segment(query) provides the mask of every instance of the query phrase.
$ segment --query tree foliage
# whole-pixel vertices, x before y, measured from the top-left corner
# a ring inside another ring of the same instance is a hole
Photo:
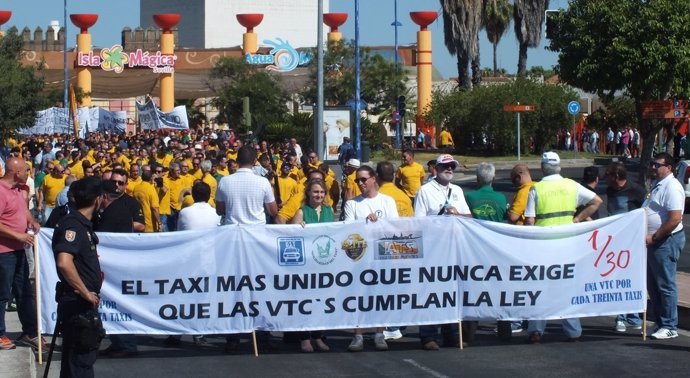
[[[25,67],[20,64],[21,51],[23,43],[21,37],[16,33],[16,29],[10,29],[4,37],[0,37],[0,94],[0,119],[3,136],[10,132],[33,125],[35,120],[36,112],[40,110],[46,105],[45,98],[41,95],[44,85],[44,80],[35,74],[36,69],[32,67]]]
[[[444,27],[444,42],[449,52],[457,57],[458,79],[460,86],[464,88],[470,88],[472,83],[472,78],[481,78],[480,68],[478,64],[479,54],[479,32],[482,26],[483,0],[440,0],[440,4],[442,8],[442,15]],[[472,66],[474,73],[471,77],[470,72],[468,68],[470,62],[474,62]]]
[[[400,66],[396,68],[395,63],[389,61],[380,55],[365,47],[360,47],[360,98],[368,104],[367,111],[376,115],[395,106],[397,96],[402,95],[410,97],[405,84],[407,80],[405,71]],[[343,106],[355,98],[355,68],[354,63],[355,47],[353,41],[340,41],[338,42],[330,42],[324,56],[324,101],[327,106]],[[316,103],[317,64],[310,64],[310,83],[302,95],[305,101],[309,103]]]
[[[490,155],[515,154],[517,137],[515,113],[502,112],[503,105],[519,103],[536,105],[536,111],[521,114],[521,153],[531,152],[539,153],[549,149],[555,142],[555,136],[558,130],[570,128],[575,120],[568,112],[565,104],[579,97],[575,92],[563,86],[539,83],[528,79],[519,79],[508,84],[476,87],[472,91],[458,90],[447,95],[435,93],[431,108],[426,117],[434,124],[448,126],[461,153],[478,153]]]
[[[690,3],[686,0],[663,0],[645,1],[611,0],[604,1],[572,0],[567,9],[555,17],[553,37],[549,48],[559,53],[558,70],[562,80],[574,86],[610,99],[621,92],[634,100],[644,146],[641,163],[646,164],[651,155],[655,134],[668,122],[642,119],[642,101],[661,100],[679,97],[687,98],[690,93],[690,34],[687,29],[690,24]],[[646,173],[643,169],[643,180]]]
[[[248,97],[250,101],[251,119],[253,126],[264,125],[283,120],[288,111],[287,104],[289,97],[279,85],[276,76],[264,69],[246,64],[243,58],[222,57],[211,70],[209,76],[210,80],[209,85],[218,95],[211,103],[219,109],[219,114],[217,118],[218,123],[227,123],[242,133],[249,131],[244,129],[241,122],[243,113],[243,98]]]
[[[485,2],[482,23],[486,31],[488,40],[492,43],[493,51],[493,75],[498,77],[497,52],[497,46],[501,39],[506,33],[510,24],[513,11],[513,6],[506,0],[487,0]]]

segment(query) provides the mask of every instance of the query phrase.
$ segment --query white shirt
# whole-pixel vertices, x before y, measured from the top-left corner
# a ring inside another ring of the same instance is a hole
[[[216,202],[223,202],[225,205],[225,219],[224,224],[266,224],[266,216],[264,204],[275,202],[275,199],[272,187],[267,179],[254,174],[251,169],[245,168],[239,168],[236,173],[222,178],[219,183],[216,195]]]
[[[374,198],[366,198],[360,195],[346,202],[344,210],[345,216],[345,220],[367,219],[365,218],[373,212],[379,218],[398,218],[398,213],[396,204],[393,198],[379,192]]]
[[[214,208],[210,206],[207,202],[197,202],[190,206],[185,208],[180,211],[177,226],[177,231],[192,230],[217,227],[220,223],[220,216],[217,215]]]
[[[577,198],[575,206],[576,207],[585,205],[595,198],[596,193],[586,188],[579,183],[575,182],[577,189]],[[525,217],[536,217],[536,202],[538,198],[536,191],[533,185],[528,194],[528,198],[526,208],[524,214]],[[553,174],[542,178],[542,181],[555,181],[565,179],[559,174]]]
[[[438,215],[440,210],[446,205],[456,208],[461,215],[470,215],[471,212],[466,202],[462,189],[458,186],[451,183],[446,186],[441,185],[437,180],[434,179],[421,186],[416,195],[414,206],[414,217],[421,217],[431,215]]]
[[[683,187],[673,174],[670,174],[660,181],[653,183],[652,188],[648,197],[642,205],[645,210],[647,221],[647,229],[649,234],[655,233],[669,218],[669,211],[679,210],[684,214],[685,194]],[[681,221],[672,232],[680,231],[684,227]]]

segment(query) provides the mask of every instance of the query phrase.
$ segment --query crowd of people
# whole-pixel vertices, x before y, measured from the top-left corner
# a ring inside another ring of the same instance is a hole
[[[338,178],[328,164],[321,162],[316,151],[303,151],[295,138],[272,144],[245,140],[228,131],[205,130],[159,134],[147,131],[136,135],[89,134],[86,139],[74,139],[65,135],[33,135],[21,140],[9,140],[10,156],[4,164],[0,189],[0,327],[1,349],[12,349],[15,344],[4,335],[4,311],[12,291],[17,301],[24,330],[19,341],[35,346],[39,341],[36,331],[24,246],[34,243],[33,233],[42,226],[57,227],[53,243],[60,278],[76,293],[81,306],[63,305],[64,314],[78,312],[98,302],[99,284],[93,283],[93,272],[100,269],[74,259],[98,243],[94,231],[131,233],[136,232],[168,232],[216,227],[225,224],[305,224],[364,219],[370,222],[396,217],[463,216],[518,225],[552,226],[585,221],[595,218],[602,201],[590,187],[560,176],[560,157],[554,152],[543,153],[541,164],[544,180],[533,182],[527,165],[517,164],[509,174],[517,193],[510,203],[502,193],[494,192],[495,166],[490,163],[479,163],[476,172],[478,190],[466,193],[453,183],[454,171],[462,165],[451,155],[443,154],[423,166],[415,160],[414,150],[404,150],[398,167],[386,160],[371,167],[355,159],[349,138],[345,138],[338,152],[343,175]],[[662,339],[677,337],[675,262],[684,244],[681,219],[686,195],[673,176],[671,156],[663,153],[656,156],[650,169],[657,180],[645,200],[645,190],[628,181],[625,166],[617,162],[606,168],[607,216],[642,207],[648,208],[649,290],[658,324],[651,338]],[[437,350],[442,346],[459,346],[460,340],[472,343],[476,326],[475,322],[463,322],[462,330],[455,324],[420,326],[419,335],[422,349]],[[137,339],[131,335],[112,335],[111,344],[101,355],[123,357],[137,355]],[[331,350],[319,332],[301,332],[291,335],[300,341],[300,350],[306,353]],[[373,339],[376,350],[388,350],[387,340],[402,337],[400,328],[376,328]],[[642,327],[639,314],[623,314],[616,319],[615,331]],[[527,342],[541,343],[546,321],[529,321]],[[578,319],[563,319],[563,328],[569,340],[578,341],[582,331]],[[497,332],[502,339],[523,330],[522,322],[499,322]],[[364,351],[363,329],[355,329],[348,351]],[[89,235],[84,252],[67,248],[82,232]],[[80,360],[95,361],[93,354],[85,355],[67,354],[66,366],[77,366]],[[226,353],[238,351],[241,335],[226,335]],[[260,347],[271,350],[268,332],[257,332]],[[164,343],[175,346],[181,342],[179,336],[170,336]],[[599,178],[595,168],[590,169],[587,185]],[[80,225],[78,230],[65,227],[65,219]],[[207,342],[201,334],[192,339],[199,344]],[[441,144],[452,148],[452,139]]]
[[[573,136],[569,130],[562,130],[557,133],[556,137],[558,149],[563,150],[586,152],[597,154],[602,153],[619,156],[627,158],[636,158],[640,156],[641,139],[639,131],[635,128],[629,127],[624,127],[617,129],[613,129],[609,127],[603,136],[595,129],[584,128]]]

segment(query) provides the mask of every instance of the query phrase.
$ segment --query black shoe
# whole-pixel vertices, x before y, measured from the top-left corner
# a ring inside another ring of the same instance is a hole
[[[580,337],[569,337],[568,339],[567,337],[567,342],[571,342],[575,343],[580,341]]]

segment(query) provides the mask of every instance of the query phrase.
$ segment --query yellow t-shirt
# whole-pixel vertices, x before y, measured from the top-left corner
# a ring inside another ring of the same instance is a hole
[[[182,208],[180,201],[180,194],[185,187],[186,189],[186,180],[180,177],[176,179],[171,179],[168,175],[164,179],[164,184],[168,189],[166,195],[170,204],[170,208],[178,211]]]
[[[56,178],[51,174],[45,176],[42,186],[43,191],[44,195],[44,200],[47,207],[54,208],[56,204],[57,197],[59,193],[65,186],[65,177]]]
[[[515,224],[521,225],[525,222],[524,211],[525,211],[529,192],[535,183],[532,181],[519,187],[512,203],[509,207],[508,211],[520,216],[518,220],[517,220]]]
[[[229,175],[229,171],[227,166],[226,168],[222,169],[217,169],[216,172],[222,176],[227,176]]]
[[[169,167],[173,160],[173,156],[169,154],[164,154],[162,158],[158,153],[154,158],[156,162],[160,165],[164,167]]]
[[[426,173],[424,168],[418,162],[414,162],[410,164],[401,165],[396,172],[396,180],[399,180],[402,191],[409,197],[414,197],[421,186]]]
[[[395,200],[397,210],[400,217],[412,217],[414,213],[411,201],[409,197],[402,190],[398,188],[392,183],[383,183],[379,188],[379,192],[383,194],[387,195],[391,197]]]
[[[158,232],[158,220],[152,219],[152,208],[159,208],[159,200],[157,191],[151,183],[143,181],[141,181],[133,188],[133,197],[141,204],[145,222],[145,232]]]
[[[347,176],[346,185],[344,185],[344,190],[348,191],[348,189],[352,188],[353,192],[353,198],[361,194],[361,190],[360,190],[358,185],[355,183],[356,171],[354,171],[349,175]]]
[[[294,191],[298,184],[294,179],[288,176],[289,177],[278,177],[278,182],[280,193],[282,203],[286,203],[292,196]],[[271,182],[274,187],[273,179]]]
[[[202,179],[202,181],[209,185],[211,190],[211,196],[208,202],[210,206],[214,208],[216,207],[215,200],[217,189],[218,184],[215,178],[209,174],[206,174]]]
[[[279,211],[277,215],[288,222],[294,217],[302,205],[304,194],[304,190],[305,188],[303,183],[298,183],[293,191],[293,193],[284,204],[282,208]]]
[[[228,160],[232,160],[237,161],[237,152],[228,151],[226,155]]]
[[[201,179],[203,175],[203,172],[200,168],[196,170],[190,170],[189,174],[190,173],[195,179]]]
[[[84,170],[82,164],[82,163],[84,159],[79,160],[68,163],[68,167],[70,170],[72,175],[73,175],[78,179],[82,179],[84,176]]]
[[[440,145],[450,145],[454,144],[452,137],[452,135],[447,130],[443,130],[439,135],[440,143]]]
[[[137,179],[131,180],[133,179],[129,179],[128,182],[126,189],[126,194],[133,196],[134,190],[136,186],[142,182],[142,178],[141,177],[137,177]]]

